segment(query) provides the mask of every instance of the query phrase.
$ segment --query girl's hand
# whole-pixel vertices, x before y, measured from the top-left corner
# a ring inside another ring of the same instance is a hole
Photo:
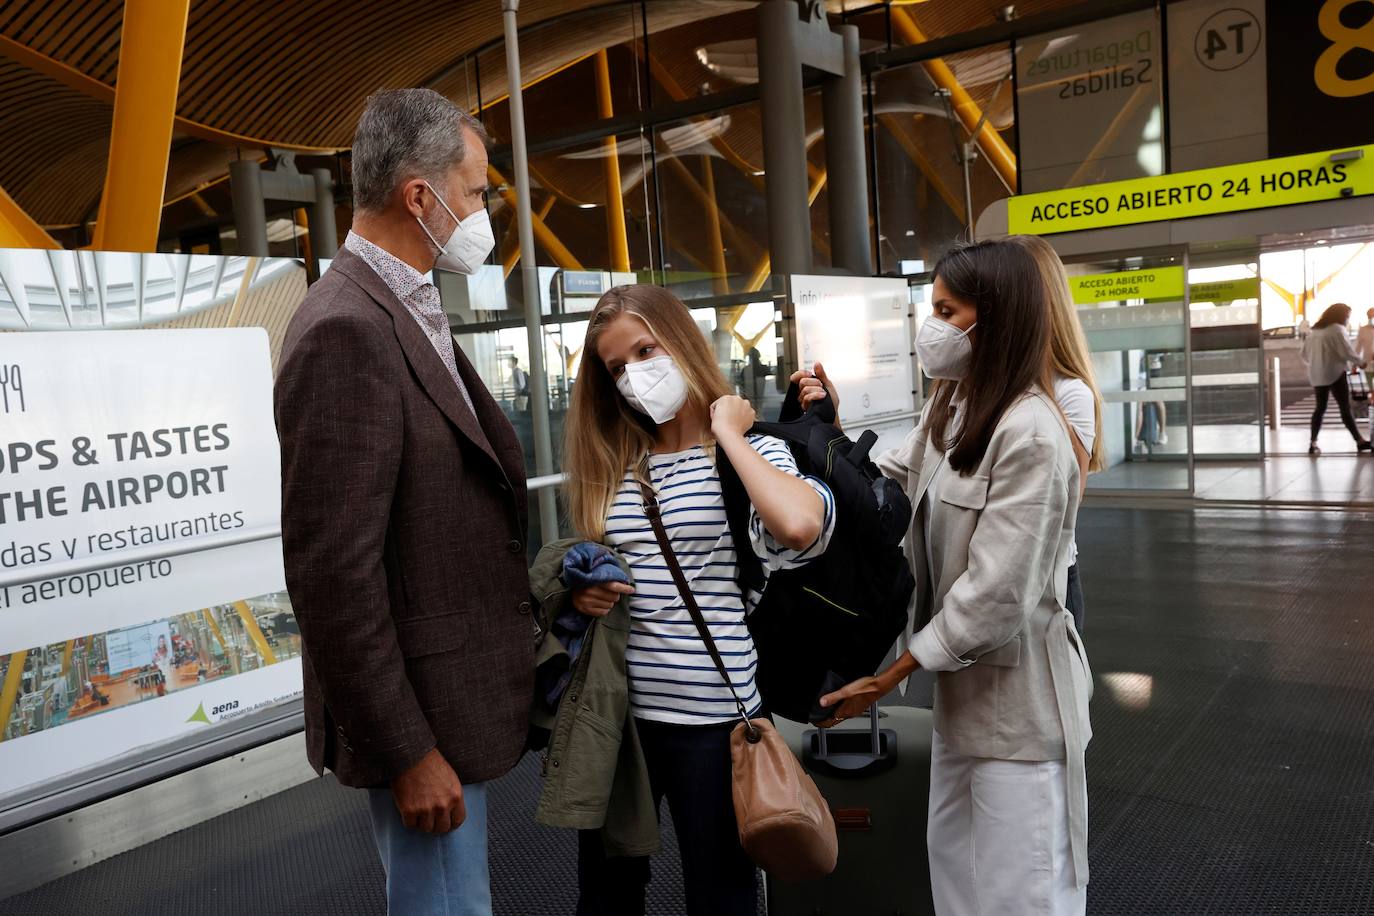
[[[815,362],[813,372],[800,370],[792,375],[790,381],[800,385],[800,400],[803,411],[815,402],[827,397],[831,399],[838,419],[840,402],[837,390],[827,375],[821,362]]]
[[[619,600],[621,596],[634,594],[634,588],[628,584],[613,582],[603,586],[591,586],[573,591],[573,602],[574,610],[591,617],[604,617]]]
[[[743,398],[731,395],[720,398],[712,404],[710,409],[712,433],[718,441],[728,435],[744,436],[756,421],[756,413],[753,407]]]

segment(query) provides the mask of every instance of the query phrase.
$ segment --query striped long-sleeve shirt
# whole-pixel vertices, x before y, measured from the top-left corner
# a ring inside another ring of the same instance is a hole
[[[626,558],[634,575],[636,591],[631,599],[632,630],[626,654],[633,711],[638,718],[677,724],[709,724],[737,719],[734,701],[710,657],[677,590],[644,511],[639,487],[632,469],[627,471],[607,520],[606,541]],[[758,596],[742,596],[737,577],[736,546],[728,527],[719,476],[710,455],[700,445],[682,452],[650,456],[649,471],[669,538],[738,693],[752,714],[761,705],[754,678],[758,658],[745,623],[746,604]],[[822,496],[825,523],[817,541],[802,551],[786,549],[767,532],[755,511],[750,518],[750,548],[762,561],[766,572],[801,566],[823,553],[834,530],[834,498],[825,484],[814,478],[802,477]],[[749,436],[750,445],[778,469],[802,478],[786,445],[773,437]]]

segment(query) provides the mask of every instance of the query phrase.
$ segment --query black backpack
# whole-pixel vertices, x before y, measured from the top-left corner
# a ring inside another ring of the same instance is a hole
[[[855,443],[834,426],[834,407],[829,398],[813,404],[804,414],[800,407],[798,385],[791,386],[776,423],[756,423],[751,432],[775,437],[787,443],[801,473],[823,480],[833,492],[836,513],[835,528],[826,552],[802,568],[775,572],[765,581],[763,565],[749,548],[750,499],[738,475],[720,450],[717,455],[722,491],[739,565],[738,582],[746,592],[763,592],[747,623],[759,657],[756,681],[768,712],[796,722],[819,722],[829,717],[818,698],[858,678],[872,675],[907,626],[908,610],[915,583],[901,547],[913,514],[910,503],[898,482],[884,476],[868,457],[877,435],[866,430]]]

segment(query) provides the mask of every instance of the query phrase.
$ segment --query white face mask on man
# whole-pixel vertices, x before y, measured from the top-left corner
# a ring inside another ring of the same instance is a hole
[[[424,181],[445,212],[453,219],[455,226],[445,243],[440,244],[421,217],[415,217],[425,234],[440,252],[435,265],[437,268],[469,275],[474,274],[485,261],[496,243],[487,210],[483,207],[461,220],[456,216],[429,182]]]
[[[915,342],[917,354],[924,372],[930,379],[962,380],[968,372],[972,354],[972,346],[968,336],[976,324],[965,331],[941,319],[931,316],[923,322]]]
[[[673,419],[683,407],[687,398],[688,390],[685,377],[670,356],[664,355],[641,361],[626,364],[622,373],[616,381],[617,388],[632,408],[648,416],[656,424],[663,424]]]

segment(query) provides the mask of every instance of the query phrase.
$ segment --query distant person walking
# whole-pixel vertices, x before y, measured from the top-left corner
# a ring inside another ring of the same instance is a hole
[[[1366,313],[1367,323],[1361,326],[1357,333],[1355,348],[1356,355],[1365,363],[1366,380],[1370,390],[1374,392],[1374,308],[1369,308]]]
[[[1364,452],[1372,450],[1370,442],[1361,436],[1352,413],[1347,370],[1352,364],[1363,369],[1368,361],[1358,355],[1350,343],[1347,327],[1352,311],[1345,303],[1336,303],[1326,309],[1303,344],[1302,357],[1308,368],[1309,380],[1316,392],[1316,405],[1311,422],[1311,441],[1308,453],[1315,456],[1321,454],[1317,442],[1329,398],[1334,396],[1344,425],[1356,441],[1358,450]]]
[[[511,383],[513,392],[513,406],[516,411],[523,412],[529,410],[529,377],[527,372],[520,367],[518,357],[512,355],[509,359]]]

